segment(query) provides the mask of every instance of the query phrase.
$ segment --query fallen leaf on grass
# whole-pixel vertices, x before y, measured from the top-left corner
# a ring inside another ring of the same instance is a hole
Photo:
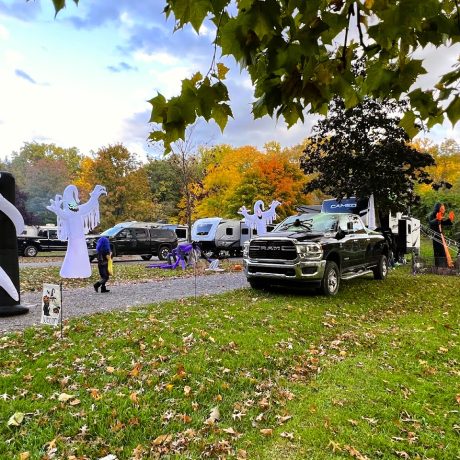
[[[336,451],[342,451],[340,444],[332,440],[330,440],[328,445],[332,450],[334,454]]]
[[[270,428],[266,429],[261,429],[260,432],[263,436],[272,436],[273,432],[273,429],[269,429]]]
[[[130,376],[133,377],[138,377],[142,366],[140,363],[136,363],[132,370],[129,373]]]
[[[20,453],[19,458],[19,460],[28,460],[30,458],[30,454],[27,450],[27,452],[24,452]]]
[[[354,458],[358,459],[359,460],[369,460],[368,457],[362,454],[355,448],[352,446],[346,445],[342,448],[345,450]]]
[[[62,402],[66,402],[70,400],[75,398],[75,395],[65,394],[67,393],[61,393],[58,397],[58,401]]]
[[[7,423],[7,426],[20,426],[22,423],[24,419],[24,413],[20,412],[15,412],[10,418]]]
[[[210,415],[206,421],[205,422],[206,424],[211,425],[217,422],[220,418],[220,412],[218,407],[216,405],[211,411]]]
[[[154,445],[157,446],[164,444],[168,444],[172,439],[172,435],[168,434],[164,434],[166,435],[161,435],[156,438],[153,442]]]
[[[185,396],[189,396],[191,394],[191,390],[192,390],[190,386],[185,386],[184,389],[184,394]]]
[[[456,396],[456,400],[459,405],[460,403],[460,394],[457,394]]]
[[[292,432],[282,432],[280,435],[281,437],[291,440],[291,441],[294,440],[294,436]]]

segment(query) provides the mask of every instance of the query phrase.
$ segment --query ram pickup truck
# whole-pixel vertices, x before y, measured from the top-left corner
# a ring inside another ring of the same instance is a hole
[[[38,252],[63,251],[67,251],[67,241],[62,241],[57,238],[57,227],[53,228],[39,228],[37,236],[20,235],[17,239],[18,245],[18,250],[19,254],[28,257],[35,257]]]
[[[269,287],[273,285],[300,284],[317,287],[325,295],[332,296],[337,294],[341,281],[372,273],[375,279],[383,280],[388,274],[388,245],[383,235],[365,227],[359,216],[350,213],[319,213],[317,214],[301,214],[290,217],[276,226],[274,230],[268,235],[253,238],[244,245],[243,262],[245,274],[251,287],[258,289]]]
[[[128,255],[139,255],[144,260],[150,260],[152,256],[156,256],[161,260],[166,260],[168,255],[178,245],[178,239],[176,234],[173,230],[162,228],[156,223],[138,222],[134,221],[117,224],[113,227],[108,229],[99,235],[88,236],[86,239],[90,261],[96,258],[96,248],[97,240],[102,236],[108,237],[113,257]]]

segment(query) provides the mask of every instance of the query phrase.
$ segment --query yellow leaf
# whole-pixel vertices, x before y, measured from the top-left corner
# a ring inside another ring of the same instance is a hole
[[[217,66],[217,70],[218,70],[217,74],[219,79],[221,80],[225,79],[226,75],[229,70],[228,66],[227,68],[223,63],[218,63]]]
[[[7,426],[20,426],[24,419],[24,413],[20,412],[15,412],[10,418],[7,423]]]
[[[130,397],[129,397],[132,402],[136,404],[138,403],[138,394],[135,392],[134,392],[130,394]]]
[[[158,446],[162,444],[166,444],[170,442],[172,438],[172,435],[168,434],[164,434],[166,435],[161,435],[156,438],[153,442],[154,445]]]
[[[134,367],[129,373],[130,376],[135,377],[139,376],[140,371],[142,366],[141,365],[140,363],[136,363]]]
[[[172,391],[174,387],[174,385],[172,384],[167,384],[165,388],[166,388],[167,391]]]
[[[261,429],[260,432],[263,436],[272,436],[273,432],[273,430],[271,429]]]
[[[19,460],[28,460],[30,457],[30,453],[27,451],[25,452],[20,453],[19,458]]]
[[[370,8],[371,10],[374,4],[374,0],[365,0],[365,8],[370,10]]]
[[[125,425],[122,422],[118,421],[113,425],[112,424],[111,429],[113,432],[117,432],[124,428]]]
[[[100,400],[101,398],[101,396],[99,390],[97,388],[94,388],[90,389],[90,394],[92,398],[96,400]]]
[[[330,440],[328,446],[329,448],[330,446],[333,452],[339,451],[342,451],[342,447],[341,449],[340,444],[332,440]]]

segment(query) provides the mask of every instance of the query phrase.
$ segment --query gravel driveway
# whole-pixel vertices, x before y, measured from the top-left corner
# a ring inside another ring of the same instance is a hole
[[[156,303],[169,300],[189,297],[214,294],[221,293],[248,286],[245,276],[242,272],[230,272],[196,277],[196,284],[194,277],[163,280],[139,283],[119,284],[107,285],[111,292],[106,294],[96,293],[91,284],[89,287],[63,290],[63,313],[64,319],[105,311],[126,309],[128,307]],[[27,314],[9,317],[0,317],[0,333],[10,331],[20,330],[40,323],[41,313],[41,292],[34,292],[21,295],[21,304],[30,308]]]

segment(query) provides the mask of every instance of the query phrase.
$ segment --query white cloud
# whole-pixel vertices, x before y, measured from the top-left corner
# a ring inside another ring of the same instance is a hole
[[[181,60],[178,56],[175,56],[165,51],[149,53],[142,51],[136,51],[133,56],[136,61],[147,63],[154,63],[169,66],[177,65]]]
[[[3,40],[8,40],[10,36],[8,29],[0,24],[0,39]]]

